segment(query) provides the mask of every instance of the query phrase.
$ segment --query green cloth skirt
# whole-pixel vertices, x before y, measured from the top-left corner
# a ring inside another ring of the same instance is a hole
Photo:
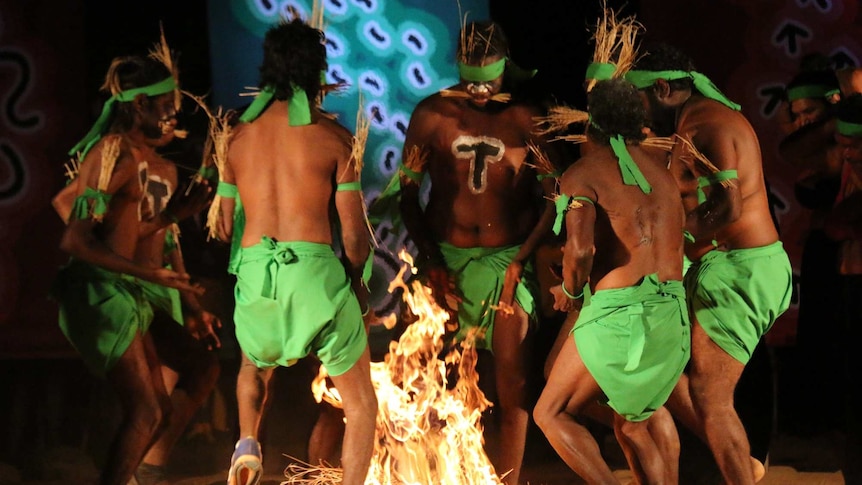
[[[792,289],[792,268],[781,241],[766,246],[728,251],[711,250],[698,261],[693,262],[685,277],[685,285],[690,312],[712,340],[730,355],[743,364],[747,363],[760,339],[771,327],[777,318],[789,307]]]
[[[129,275],[112,272],[79,260],[73,259],[59,270],[51,289],[51,295],[59,304],[59,325],[64,335],[81,356],[89,370],[98,376],[104,377],[126,351],[136,335],[146,333],[153,318],[153,311],[142,290],[139,280]]]
[[[572,331],[581,359],[606,396],[608,405],[628,421],[643,421],[666,402],[690,358],[690,329],[683,285],[680,281],[659,282],[655,273],[644,278],[638,286],[595,291],[589,304],[584,306]]]
[[[278,242],[265,236],[259,244],[238,250],[236,275],[234,319],[238,343],[246,356],[260,368],[290,365],[313,352],[332,376],[341,375],[352,367],[360,357],[367,346],[367,338],[359,305],[344,267],[329,245],[302,241]]]

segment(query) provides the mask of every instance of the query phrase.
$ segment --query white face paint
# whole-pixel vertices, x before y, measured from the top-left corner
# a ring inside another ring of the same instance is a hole
[[[462,135],[454,140],[450,148],[455,158],[469,160],[470,166],[468,178],[468,186],[473,194],[479,194],[485,191],[487,184],[487,171],[489,164],[500,161],[505,153],[505,146],[502,141],[496,138],[481,136],[477,137]]]

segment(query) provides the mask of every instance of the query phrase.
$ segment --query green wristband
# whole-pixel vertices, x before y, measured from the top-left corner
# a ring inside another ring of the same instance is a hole
[[[563,281],[560,286],[563,292],[569,299],[574,300],[582,298],[584,293],[583,290],[577,295],[573,295],[569,293],[565,287],[565,283]]]

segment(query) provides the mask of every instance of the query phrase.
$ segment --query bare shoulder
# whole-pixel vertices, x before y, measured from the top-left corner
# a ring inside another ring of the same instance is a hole
[[[572,195],[587,188],[594,191],[594,182],[599,177],[607,170],[612,158],[607,151],[600,148],[591,151],[587,154],[576,161],[568,167],[560,179],[560,188],[561,192]]]
[[[419,102],[415,107],[412,114],[413,118],[423,117],[444,116],[448,114],[450,115],[457,112],[459,109],[456,103],[452,99],[445,96],[438,92],[426,97]]]
[[[689,130],[704,131],[716,130],[715,131],[731,133],[735,130],[749,130],[750,124],[746,117],[739,111],[734,110],[727,107],[718,102],[707,99],[701,99],[698,103],[693,103],[690,109],[681,117],[679,131]]]
[[[427,138],[431,136],[446,119],[459,119],[463,109],[453,99],[443,96],[438,92],[421,100],[414,108],[411,114],[407,132],[407,136],[408,144],[424,144]]]
[[[342,125],[336,120],[322,114],[315,122],[315,127],[318,131],[319,141],[336,148],[349,151],[351,150],[354,142],[354,135],[346,127]]]

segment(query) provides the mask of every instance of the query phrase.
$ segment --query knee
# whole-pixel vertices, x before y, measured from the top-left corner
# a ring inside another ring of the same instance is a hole
[[[546,403],[540,399],[534,407],[532,413],[533,419],[537,426],[545,433],[550,429],[552,429],[552,425],[554,417],[557,413]]]
[[[139,430],[147,435],[153,435],[166,424],[168,418],[171,412],[171,407],[155,396],[151,399],[142,398],[129,410],[128,419],[132,426]]]

